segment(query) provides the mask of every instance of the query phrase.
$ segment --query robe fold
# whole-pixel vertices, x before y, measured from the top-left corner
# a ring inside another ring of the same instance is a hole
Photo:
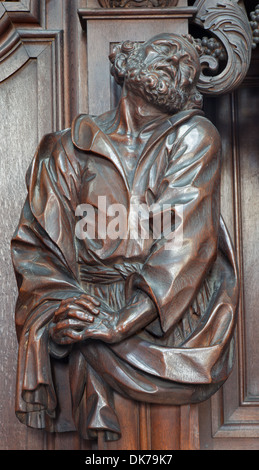
[[[118,439],[121,431],[113,400],[114,390],[126,397],[146,402],[177,405],[205,401],[223,384],[232,370],[234,358],[234,332],[238,299],[238,275],[232,244],[219,210],[220,163],[221,143],[215,127],[197,109],[178,113],[157,126],[150,124],[150,136],[143,151],[132,181],[128,177],[123,161],[97,118],[82,114],[74,120],[72,128],[45,136],[41,142],[27,174],[28,193],[19,224],[12,240],[12,255],[19,293],[16,309],[16,325],[19,344],[16,407],[17,417],[27,425],[52,431],[78,430],[85,439],[96,438],[98,430],[105,430],[107,439]],[[112,310],[121,310],[132,294],[140,289],[153,300],[158,316],[141,330],[117,343],[109,344],[93,338],[70,346],[55,344],[49,334],[49,325],[61,301],[87,293],[94,296]],[[92,233],[96,230],[96,221],[105,216],[107,227],[113,216],[105,214],[99,205],[100,197],[104,197],[107,208],[115,203],[124,207],[129,218],[132,202],[145,205],[153,212],[148,235],[144,240],[132,237],[128,226],[122,238],[77,236],[78,218],[77,207],[86,203],[94,209]],[[165,206],[170,210],[171,217],[160,237],[154,237],[154,226]]]

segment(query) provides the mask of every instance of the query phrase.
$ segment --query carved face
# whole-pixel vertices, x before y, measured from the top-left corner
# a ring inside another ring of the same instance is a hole
[[[190,55],[190,51],[184,48],[181,41],[170,40],[168,35],[161,35],[141,45],[135,45],[134,49],[129,55],[127,59],[124,79],[126,88],[143,97],[149,102],[168,112],[173,114],[184,108],[195,86],[199,73],[199,61],[194,52]]]

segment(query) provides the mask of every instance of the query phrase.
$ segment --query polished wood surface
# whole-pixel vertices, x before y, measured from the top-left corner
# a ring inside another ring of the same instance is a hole
[[[257,188],[255,178],[258,146],[257,137],[258,55],[254,51],[247,81],[234,97],[228,96],[205,101],[206,114],[216,125],[220,132],[223,142],[222,201],[222,212],[237,248],[239,265],[244,263],[245,269],[241,269],[241,281],[245,278],[238,326],[237,345],[238,358],[233,372],[223,389],[210,400],[192,410],[187,418],[188,409],[155,405],[140,405],[115,395],[116,405],[121,411],[121,418],[127,432],[121,441],[107,444],[101,435],[95,444],[80,439],[76,433],[49,434],[42,431],[35,432],[19,423],[14,414],[14,402],[17,344],[13,323],[13,315],[16,297],[16,288],[9,251],[9,241],[19,217],[26,191],[24,176],[38,142],[45,133],[69,127],[74,117],[79,113],[88,111],[87,66],[85,35],[78,20],[76,8],[83,9],[88,6],[86,1],[75,1],[72,8],[70,1],[59,1],[40,2],[23,0],[23,2],[4,2],[14,24],[19,26],[21,47],[11,54],[9,64],[6,60],[1,64],[4,80],[0,83],[1,117],[1,180],[2,221],[1,270],[1,297],[2,301],[1,320],[1,381],[0,385],[1,411],[1,449],[94,449],[111,446],[124,449],[128,442],[132,449],[143,447],[180,449],[188,440],[184,428],[188,420],[197,427],[197,414],[199,410],[200,440],[201,450],[227,448],[258,449],[257,348],[256,311],[256,276],[258,271],[255,265],[258,238],[256,216],[249,212],[257,199]],[[179,434],[172,434],[172,425],[180,431],[181,416],[183,420],[181,444]],[[13,60],[19,50],[15,70]],[[197,449],[197,436],[192,446]],[[251,103],[253,111],[253,119],[250,113]],[[47,84],[43,87],[47,72]],[[61,365],[59,375],[64,374]],[[165,426],[161,432],[161,421]],[[23,21],[27,28],[23,28]]]
[[[222,198],[221,205],[223,213],[230,223],[230,229],[237,248],[238,260],[242,284],[241,297],[239,309],[237,337],[237,359],[233,373],[221,391],[209,402],[203,404],[200,408],[200,432],[202,448],[229,449],[258,449],[259,424],[258,391],[258,349],[255,341],[258,336],[256,320],[258,270],[256,266],[256,253],[258,249],[257,195],[258,189],[257,173],[258,161],[258,147],[257,117],[259,90],[258,86],[259,80],[258,69],[258,51],[255,51],[248,76],[243,85],[236,93],[221,98],[219,104],[215,107],[213,102],[208,104],[216,121],[224,142],[224,159],[222,177]],[[212,435],[208,434],[207,430],[209,425],[210,415],[212,420]]]
[[[219,209],[221,142],[218,132],[202,111],[203,98],[197,89],[200,71],[200,58],[194,42],[178,34],[162,33],[142,43],[126,41],[116,47],[110,57],[111,73],[121,88],[121,96],[115,109],[94,117],[83,113],[74,119],[71,128],[44,136],[26,175],[28,194],[11,246],[13,263],[17,281],[18,297],[15,314],[17,335],[19,343],[16,396],[16,415],[22,423],[33,428],[56,432],[78,431],[83,440],[97,440],[99,432],[103,432],[105,441],[119,440],[124,433],[114,402],[114,392],[137,402],[164,405],[192,405],[202,402],[214,394],[228,378],[233,366],[233,338],[238,300],[238,280],[235,257],[230,239]],[[192,417],[191,408],[183,408],[180,414],[181,447],[191,448],[190,432]],[[140,420],[143,424],[139,438],[141,447],[147,447],[148,407],[140,405]],[[113,206],[124,215],[117,230],[110,210]],[[55,371],[63,360],[64,377]],[[139,211],[145,206],[145,223]],[[105,198],[105,209],[99,202]]]

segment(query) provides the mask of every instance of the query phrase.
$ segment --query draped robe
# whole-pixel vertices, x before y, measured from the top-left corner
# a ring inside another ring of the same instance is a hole
[[[93,116],[81,115],[74,120],[72,128],[45,136],[41,142],[27,174],[28,193],[19,224],[12,240],[12,255],[19,293],[16,308],[16,325],[19,344],[17,380],[16,413],[21,422],[30,426],[55,431],[78,430],[84,438],[96,438],[98,430],[105,430],[107,439],[119,438],[121,431],[113,400],[113,391],[131,399],[154,403],[178,405],[206,400],[222,385],[232,370],[234,357],[234,332],[238,299],[238,276],[232,245],[225,225],[220,215],[219,200],[221,143],[216,129],[199,110],[188,110],[177,114],[157,125],[150,124],[150,136],[143,151],[131,184],[119,153]],[[140,290],[151,298],[156,308],[157,318],[136,333],[111,344],[93,338],[73,345],[57,345],[49,336],[49,325],[62,300],[88,293],[95,296],[111,309],[122,309],[131,293]],[[77,221],[76,210],[79,204],[91,204],[98,216],[98,196],[105,196],[107,204],[121,204],[128,210],[131,200],[160,208],[169,203],[179,224],[171,224],[172,235],[182,234],[183,239],[180,245],[171,241],[170,250],[164,237],[155,240],[153,235],[141,242],[126,235],[123,239],[91,238],[79,239],[75,234]]]

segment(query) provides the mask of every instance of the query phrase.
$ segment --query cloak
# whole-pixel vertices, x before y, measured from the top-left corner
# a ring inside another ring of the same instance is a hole
[[[76,430],[86,439],[96,438],[98,430],[105,430],[107,439],[118,439],[121,431],[113,400],[113,390],[131,399],[154,403],[177,405],[200,402],[210,397],[224,383],[232,369],[234,357],[234,332],[238,299],[238,279],[236,263],[231,241],[219,211],[221,141],[217,131],[199,110],[187,110],[179,113],[157,125],[152,122],[147,130],[150,135],[140,158],[133,180],[129,181],[128,175],[119,154],[95,117],[80,115],[74,120],[72,128],[45,136],[41,142],[27,174],[28,194],[11,247],[19,294],[16,307],[16,325],[19,344],[17,379],[16,413],[21,422],[33,427],[62,432]],[[94,339],[68,346],[55,344],[49,336],[49,326],[55,311],[62,300],[88,293],[94,295],[111,308],[118,309],[125,305],[129,293],[139,289],[152,299],[157,309],[157,318],[141,330],[117,343],[110,344]],[[156,208],[155,218],[165,203],[174,208],[174,216],[169,228],[173,239],[168,250],[168,237],[155,239],[153,235],[141,242],[126,233],[123,239],[96,238],[86,237],[82,240],[76,236],[77,208],[80,204],[90,204],[98,216],[98,199],[105,195],[107,205],[122,204],[127,210],[133,200]],[[173,243],[178,232],[183,236],[183,244]]]

